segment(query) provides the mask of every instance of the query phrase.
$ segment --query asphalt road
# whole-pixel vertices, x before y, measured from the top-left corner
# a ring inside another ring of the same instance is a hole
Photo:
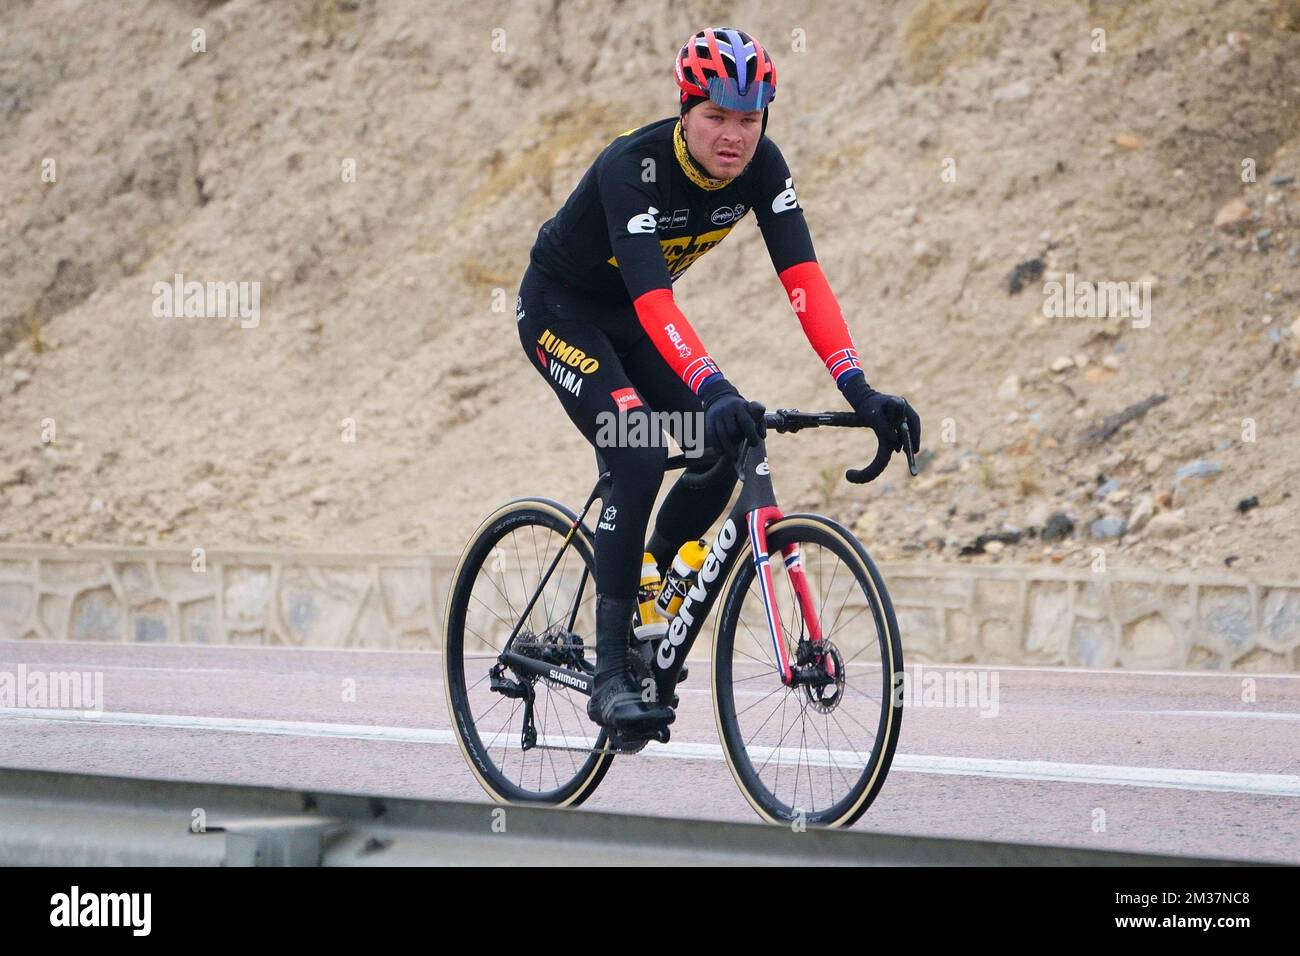
[[[966,706],[929,706],[922,695],[905,710],[898,753],[884,790],[856,827],[883,832],[1300,863],[1300,676],[1076,670],[1005,667],[976,671],[998,695]],[[0,642],[0,677],[78,671],[102,679],[102,713],[92,716],[0,700],[0,766],[488,802],[453,740],[437,653]],[[608,811],[742,821],[756,820],[722,757],[710,699],[708,661],[693,661],[670,745],[650,744],[640,756],[619,758],[586,807]],[[923,674],[974,670],[923,665]]]

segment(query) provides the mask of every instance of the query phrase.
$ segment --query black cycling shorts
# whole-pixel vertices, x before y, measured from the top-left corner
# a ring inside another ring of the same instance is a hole
[[[669,447],[660,428],[665,426],[685,452],[703,450],[703,410],[700,400],[663,359],[649,338],[641,332],[631,305],[606,302],[576,291],[530,264],[520,287],[516,310],[519,339],[530,362],[549,385],[572,422],[596,450],[599,464],[611,472],[611,489],[596,522],[596,589],[612,597],[630,597],[636,593],[648,519],[662,481]],[[656,555],[662,565],[683,542],[701,536],[725,509],[735,485],[734,475],[704,489],[690,489],[674,484],[656,519],[657,538],[670,553]],[[704,463],[687,471],[708,470]]]

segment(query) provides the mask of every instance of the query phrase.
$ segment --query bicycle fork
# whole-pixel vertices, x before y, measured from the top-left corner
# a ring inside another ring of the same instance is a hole
[[[782,683],[788,687],[795,682],[796,674],[791,662],[782,630],[778,604],[773,583],[767,537],[767,526],[784,517],[776,506],[765,506],[750,511],[746,517],[753,550],[753,559],[762,597],[769,634]],[[781,550],[787,576],[795,592],[806,630],[806,639],[817,645],[822,638],[820,623],[797,544],[791,544]],[[835,679],[833,659],[827,657],[824,661],[828,677]]]

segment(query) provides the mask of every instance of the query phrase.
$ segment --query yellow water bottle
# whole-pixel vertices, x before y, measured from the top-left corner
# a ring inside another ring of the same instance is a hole
[[[672,563],[657,597],[656,608],[659,614],[669,620],[676,614],[708,553],[708,543],[702,540],[688,542],[682,546]]]
[[[656,560],[653,554],[649,552],[644,552],[642,570],[638,594],[638,602],[641,624],[646,625],[659,622],[661,619],[656,609],[655,603],[660,587],[660,577]]]

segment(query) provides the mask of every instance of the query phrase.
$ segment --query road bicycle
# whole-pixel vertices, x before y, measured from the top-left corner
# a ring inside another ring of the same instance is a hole
[[[734,467],[741,490],[672,621],[630,627],[634,671],[649,698],[680,706],[678,686],[687,676],[686,661],[717,599],[723,599],[712,640],[711,692],[722,754],[750,806],[766,821],[828,827],[849,826],[867,810],[885,782],[900,731],[902,654],[896,618],[884,581],[862,544],[838,522],[816,514],[782,514],[777,505],[764,441],[742,445],[736,460],[721,458],[703,474],[686,473],[681,480],[702,487]],[[522,498],[505,505],[486,518],[468,544],[454,573],[446,610],[444,660],[446,690],[455,736],[474,775],[489,795],[499,801],[577,807],[594,793],[616,756],[640,752],[648,741],[624,741],[587,718],[585,704],[594,686],[594,533],[584,519],[609,488],[605,471],[578,514],[550,498]],[[769,435],[825,426],[861,427],[854,412],[764,411],[754,403],[754,416],[764,414]],[[882,446],[867,469],[847,471],[848,480],[863,483],[882,471],[893,450]],[[902,425],[910,471],[917,474],[909,437]],[[686,467],[684,454],[668,458],[669,471]],[[715,746],[690,744],[704,758],[716,754]],[[656,738],[668,744],[667,727]]]

